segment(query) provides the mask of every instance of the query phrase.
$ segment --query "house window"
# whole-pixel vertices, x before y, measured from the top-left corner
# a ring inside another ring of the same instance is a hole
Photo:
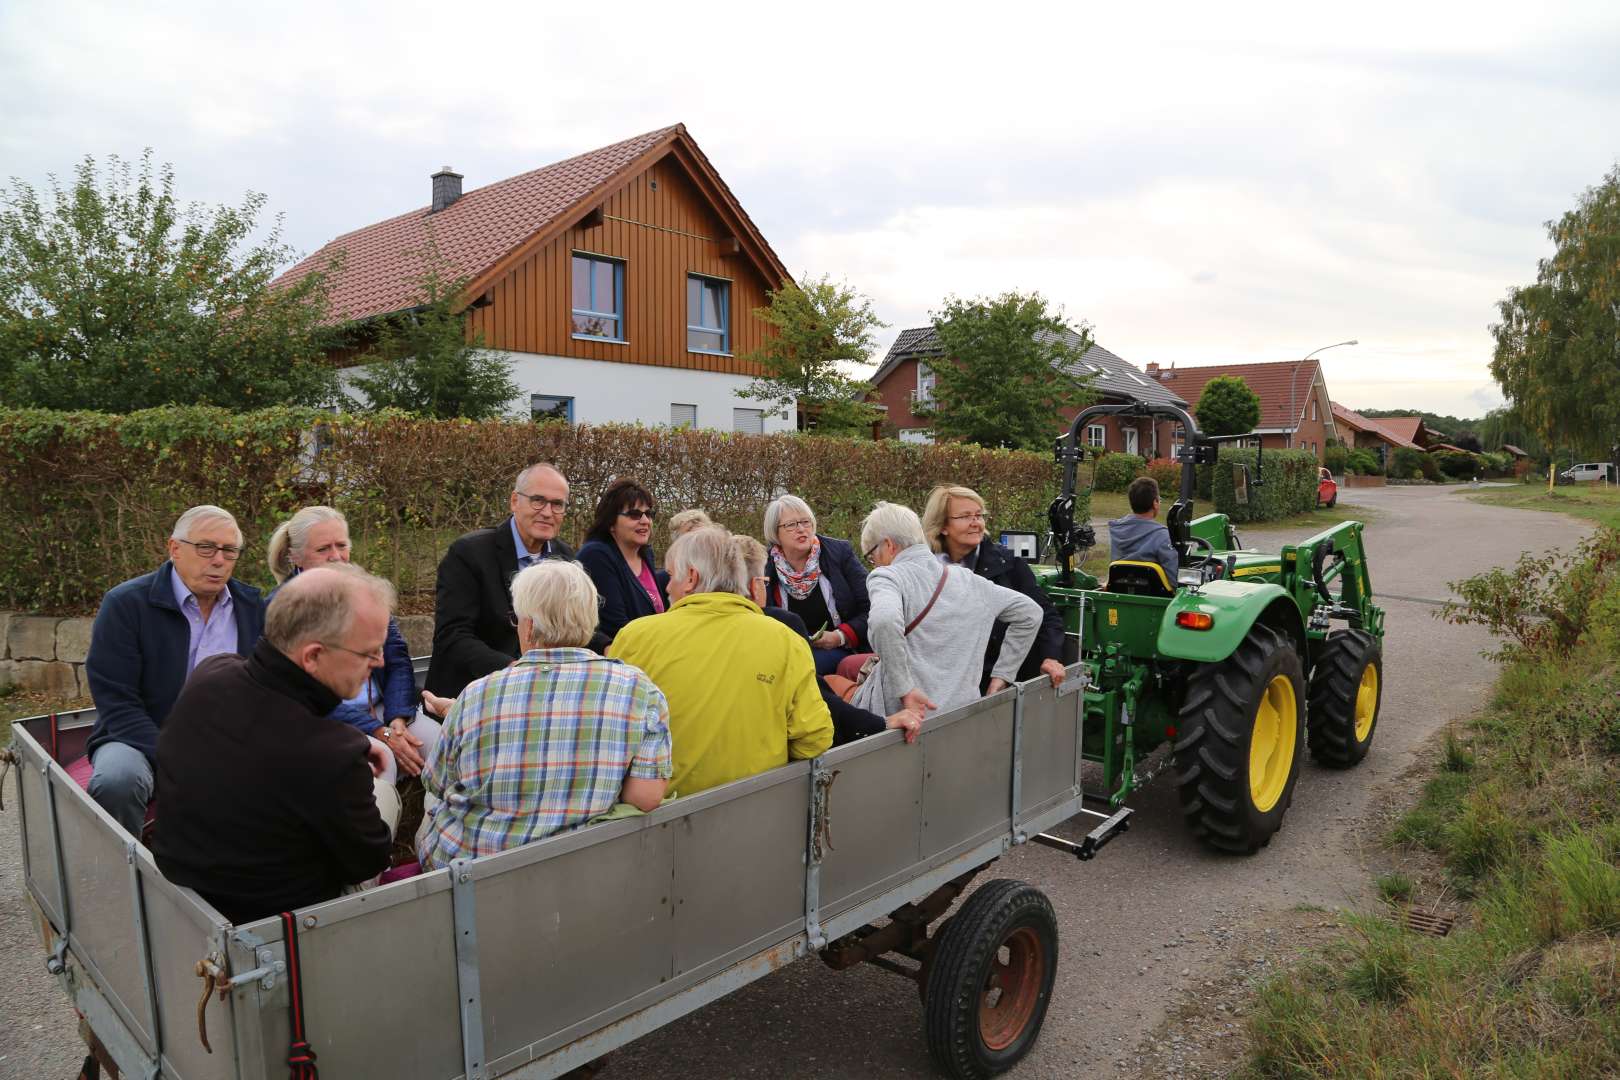
[[[554,395],[531,394],[531,418],[534,422],[559,421],[572,423],[574,419],[574,398]]]
[[[574,252],[572,259],[572,332],[575,337],[624,341],[624,263],[617,260]]]
[[[1106,426],[1098,424],[1087,425],[1085,441],[1087,446],[1102,449],[1106,448]]]
[[[1309,417],[1311,421],[1317,421],[1317,401],[1313,398],[1310,403],[1310,413]]]
[[[913,444],[931,444],[933,440],[930,429],[924,428],[908,428],[898,431],[899,442]]]
[[[729,282],[689,274],[687,294],[688,320],[687,333],[688,351],[729,354]]]
[[[670,425],[674,428],[695,428],[697,424],[697,406],[693,404],[672,403],[670,407]]]
[[[924,406],[930,406],[933,402],[933,395],[935,384],[935,373],[929,365],[919,362],[916,369],[917,379],[917,385],[913,397],[914,403]]]
[[[749,408],[733,408],[733,430],[740,433],[757,434],[763,434],[763,426],[764,410]]]

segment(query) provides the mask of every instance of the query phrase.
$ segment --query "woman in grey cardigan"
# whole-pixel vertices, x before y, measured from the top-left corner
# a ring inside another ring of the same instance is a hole
[[[884,716],[904,708],[948,710],[979,699],[983,661],[993,625],[1001,619],[1008,627],[986,692],[995,693],[1012,682],[1041,625],[1042,609],[1031,599],[957,566],[942,566],[928,546],[917,514],[907,507],[880,501],[862,524],[861,553],[877,567],[867,577],[870,606],[867,636],[880,661],[855,691],[853,704]]]

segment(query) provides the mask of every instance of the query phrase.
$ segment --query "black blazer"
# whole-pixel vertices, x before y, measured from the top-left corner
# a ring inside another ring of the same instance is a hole
[[[821,545],[820,570],[831,586],[840,624],[835,629],[843,630],[850,641],[849,647],[856,652],[867,646],[867,626],[869,611],[869,601],[866,583],[866,572],[852,545],[845,541],[817,533]],[[767,558],[766,569],[768,583],[767,596],[776,606],[787,607],[787,597],[781,589],[774,559]]]
[[[610,642],[626,623],[640,617],[658,613],[638,578],[634,576],[616,544],[599,540],[588,540],[578,550],[577,559],[591,577],[600,597],[600,615],[597,633]],[[642,548],[641,557],[648,566],[654,568],[653,577],[665,610],[669,605],[666,584],[667,576],[657,572],[653,550],[650,545]]]
[[[975,559],[974,572],[996,584],[1024,594],[1036,602],[1042,609],[1043,619],[1034,641],[1018,672],[1017,679],[1023,681],[1037,676],[1042,662],[1047,659],[1062,659],[1065,633],[1062,617],[1035,579],[1027,564],[987,536],[981,541]],[[981,690],[987,688],[995,662],[999,655],[1006,630],[1006,623],[998,621],[993,626],[984,662]]]
[[[500,525],[468,533],[453,542],[438,567],[432,657],[424,686],[437,695],[454,698],[469,682],[503,668],[519,655],[517,632],[511,621],[510,581],[518,571],[517,556],[509,518]],[[548,556],[573,561],[576,553],[558,538],[548,544]]]
[[[887,719],[846,702],[833,692],[823,678],[818,677],[816,681],[823,700],[830,712],[834,727],[834,746],[842,745],[887,729]],[[767,606],[762,609],[763,613],[787,626],[808,642],[808,630],[803,621],[797,614],[785,608]]]

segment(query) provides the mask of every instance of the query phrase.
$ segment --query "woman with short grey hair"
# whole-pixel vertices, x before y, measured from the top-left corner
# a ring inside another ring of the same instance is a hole
[[[792,494],[783,494],[768,504],[764,516],[764,537],[769,549],[767,595],[773,605],[787,609],[798,615],[809,629],[818,676],[835,673],[840,661],[866,646],[868,601],[865,572],[850,543],[819,533],[815,514],[804,500]]]
[[[909,507],[879,501],[863,523],[861,538],[862,555],[875,566],[867,580],[871,604],[867,628],[878,663],[855,689],[851,702],[871,712],[886,714],[905,707],[921,710],[950,710],[980,697],[980,670],[994,623],[999,619],[1008,625],[987,691],[994,694],[1012,683],[1041,623],[1041,609],[1025,595],[997,585],[958,566],[941,564],[927,545],[920,519]]]

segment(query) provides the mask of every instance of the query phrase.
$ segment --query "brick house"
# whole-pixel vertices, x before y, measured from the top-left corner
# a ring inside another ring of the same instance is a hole
[[[1376,456],[1382,469],[1387,469],[1389,459],[1396,448],[1405,447],[1422,451],[1421,447],[1409,439],[1384,426],[1385,421],[1367,417],[1333,402],[1332,409],[1339,439],[1350,449],[1366,449]]]
[[[1262,447],[1270,449],[1298,448],[1312,450],[1320,461],[1328,441],[1338,437],[1322,367],[1316,359],[1311,360],[1210,366],[1162,368],[1150,362],[1145,373],[1163,386],[1189,402],[1193,411],[1206,385],[1217,376],[1234,376],[1243,380],[1260,399],[1261,413],[1257,427]]]
[[[927,423],[912,412],[913,403],[931,401],[934,384],[933,368],[943,362],[940,344],[932,326],[902,330],[871,379],[877,401],[891,427],[902,441],[927,442],[933,439]],[[1187,406],[1181,397],[1152,380],[1132,364],[1094,343],[1066,371],[1089,380],[1099,403],[1122,404],[1136,401]],[[1105,416],[1088,425],[1080,437],[1090,447],[1112,451],[1136,453],[1148,458],[1168,456],[1179,441],[1179,424]],[[1065,410],[1064,421],[1072,421],[1078,410]],[[1079,344],[1080,336],[1070,333],[1071,343]]]
[[[471,333],[480,333],[487,348],[506,352],[521,393],[518,408],[536,419],[682,425],[749,431],[793,430],[795,419],[737,395],[759,371],[743,357],[760,345],[769,328],[752,314],[791,275],[683,125],[676,124],[469,191],[449,166],[432,175],[430,204],[339,236],[278,279],[288,282],[341,256],[332,294],[333,322],[352,324],[352,339],[365,342],[367,320],[408,311],[418,302],[423,249],[431,245],[444,260],[443,277],[468,282],[457,302]],[[353,348],[333,355],[340,365]]]
[[[1444,440],[1443,433],[1424,424],[1421,416],[1377,417],[1376,422],[1383,428],[1397,436],[1406,440],[1417,448],[1426,452],[1430,450],[1439,448],[1437,444]]]

